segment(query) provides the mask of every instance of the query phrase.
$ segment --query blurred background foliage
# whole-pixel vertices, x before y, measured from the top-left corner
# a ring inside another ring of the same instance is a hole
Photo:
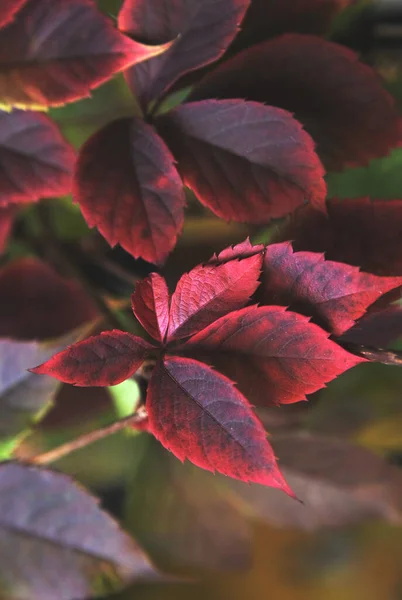
[[[143,433],[119,433],[70,455],[55,465],[89,487],[102,498],[103,505],[132,530],[158,563],[180,571],[192,556],[203,574],[202,582],[137,585],[131,589],[108,598],[146,600],[217,599],[333,600],[337,599],[402,600],[402,528],[385,523],[372,523],[311,532],[277,528],[268,522],[238,517],[234,509],[222,507],[213,477],[182,465],[164,453]],[[312,397],[306,410],[303,402],[299,424],[306,430],[354,441],[402,468],[402,368],[368,364],[356,368],[340,377],[327,388]],[[356,2],[333,20],[330,37],[357,50],[362,59],[376,68],[402,107],[402,0],[367,2]],[[137,383],[130,381],[108,390],[85,390],[63,385],[53,408],[19,450],[20,456],[27,456],[53,447],[83,432],[122,417],[132,409],[140,396]],[[88,275],[113,298],[128,294],[136,277],[145,275],[151,267],[142,261],[135,261],[121,250],[107,249],[97,234],[89,231],[77,208],[69,197],[46,202],[56,235],[67,245],[79,240],[83,250],[78,259]],[[234,223],[226,224],[212,216],[190,197],[183,236],[162,271],[172,286],[182,272],[212,255],[216,251],[251,234],[254,240],[268,240],[270,232]],[[114,118],[138,113],[138,107],[120,74],[93,92],[93,97],[49,111],[67,137],[77,148],[95,131]],[[387,157],[373,161],[366,167],[327,174],[329,197],[349,198],[367,196],[384,200],[402,197],[402,149],[396,149]],[[26,254],[27,250],[16,236],[8,248],[6,260]],[[121,3],[117,0],[99,0],[99,7],[114,18]],[[27,206],[20,217],[35,231],[35,209]],[[229,553],[234,571],[222,572],[218,561],[224,551]],[[243,556],[242,543],[248,536],[251,544],[248,558]],[[294,412],[283,409],[283,420],[294,418]],[[159,539],[151,534],[156,523],[159,528]],[[195,547],[201,535],[201,548]]]

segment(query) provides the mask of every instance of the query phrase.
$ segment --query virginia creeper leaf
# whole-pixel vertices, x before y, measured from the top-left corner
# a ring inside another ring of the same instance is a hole
[[[202,329],[221,316],[244,306],[258,287],[262,263],[262,255],[260,253],[242,260],[237,259],[221,265],[200,265],[181,277],[172,296],[167,341],[186,337]]]
[[[137,283],[132,298],[132,306],[134,314],[149,334],[156,340],[162,344],[167,330],[169,319],[169,294],[166,282],[163,277],[155,273],[151,273],[148,277]]]
[[[118,18],[119,28],[135,37],[152,44],[176,40],[165,54],[133,67],[127,73],[128,81],[145,111],[150,101],[161,97],[179,77],[193,70],[210,63],[222,56],[237,32],[250,0],[125,0]]]
[[[186,185],[192,189],[201,202],[219,216],[227,220],[263,223],[291,212],[306,199],[319,208],[323,205],[326,193],[323,168],[314,150],[314,143],[298,122],[287,112],[280,109],[242,100],[211,100],[181,105],[158,119],[160,131],[170,146],[179,164],[179,169]]]
[[[180,350],[212,363],[220,371],[235,381],[242,393],[254,403],[262,405],[284,404],[305,400],[305,395],[314,392],[343,372],[364,360],[347,352],[328,338],[329,334],[303,316],[278,306],[261,307],[251,306],[224,316],[193,336]]]
[[[28,0],[2,0],[2,4],[0,8],[0,28],[3,27],[11,21],[12,21],[16,14],[26,2]]]
[[[156,366],[149,386],[146,403],[149,416],[150,430],[163,445],[182,461],[186,458],[196,465],[212,472],[217,471],[225,475],[248,482],[256,482],[279,488],[289,494],[293,495],[279,471],[273,451],[266,438],[266,434],[262,425],[252,411],[247,401],[226,377],[214,371],[208,366],[188,358],[167,357]]]
[[[0,101],[23,108],[34,108],[59,105],[90,95],[90,90],[104,82],[113,74],[141,60],[145,60],[166,50],[166,46],[145,46],[131,40],[117,31],[110,20],[99,12],[92,0],[28,0],[9,25],[0,31]]]
[[[402,277],[382,277],[362,272],[356,267],[333,261],[325,260],[323,254],[308,252],[294,252],[290,241],[267,246],[264,261],[262,291],[265,304],[278,304],[292,307],[320,321],[328,331],[338,336],[352,327],[355,323],[377,299],[387,292],[402,285]]]
[[[126,503],[126,514],[125,525],[161,568],[199,568],[210,571],[220,571],[250,567],[250,530],[246,519],[240,513],[224,485],[213,475],[204,470],[199,469],[187,461],[183,464],[163,448],[152,435],[144,435],[136,437],[134,451],[137,457],[139,449],[142,455],[131,482]]]
[[[153,580],[157,574],[139,547],[127,534],[120,530],[117,523],[99,508],[97,500],[63,474],[27,465],[10,462],[0,466],[0,547],[1,561],[0,572],[2,593],[10,600],[74,600],[105,594],[134,580]]]
[[[390,306],[383,309],[370,311],[360,319],[359,319],[355,325],[341,336],[340,341],[345,342],[351,342],[359,345],[380,348],[385,348],[398,340],[398,338],[402,338],[402,310],[400,306]]]
[[[218,255],[214,254],[208,262],[208,264],[222,264],[231,260],[246,258],[262,252],[263,252],[264,248],[263,244],[252,245],[248,237],[246,240],[238,244],[228,247],[221,251]]]
[[[376,200],[372,201],[368,198],[338,200],[334,198],[326,201],[328,217],[308,206],[298,209],[281,232],[277,239],[292,239],[295,250],[309,250],[319,252],[325,252],[326,258],[359,266],[362,270],[376,274],[393,276],[402,275],[402,200]]]
[[[48,265],[34,258],[24,258],[10,263],[0,270],[0,336],[18,339],[41,339],[54,338],[67,333],[87,322],[94,320],[98,315],[98,309],[77,282],[62,277]]]
[[[400,525],[402,518],[402,477],[400,470],[387,464],[384,459],[363,448],[345,441],[312,435],[294,434],[274,436],[273,442],[285,474],[303,504],[296,503],[273,490],[259,486],[247,486],[239,482],[231,481],[227,482],[231,489],[245,500],[256,516],[273,526],[309,530],[318,530],[324,527],[339,527],[359,522],[382,519]]]
[[[313,36],[288,34],[245,50],[224,63],[205,77],[190,96],[190,100],[202,100],[208,98],[245,98],[280,107],[292,112],[305,127],[317,144],[317,150],[327,168],[339,170],[346,166],[358,166],[367,164],[372,158],[384,156],[392,148],[400,144],[401,136],[401,123],[393,97],[382,86],[379,78],[372,68],[359,62],[355,53],[345,47]]]
[[[144,340],[129,333],[116,330],[103,332],[99,335],[91,337],[75,344],[54,356],[49,360],[36,368],[32,368],[30,372],[50,375],[63,382],[81,386],[106,386],[115,385],[123,381],[133,374],[144,362],[147,352],[154,348]]]
[[[185,199],[182,181],[174,165],[173,157],[163,141],[156,133],[152,127],[139,118],[115,120],[96,133],[84,144],[79,156],[75,178],[75,187],[74,198],[79,203],[84,216],[90,227],[96,226],[112,247],[118,242],[128,253],[154,263],[162,263],[175,245],[177,236],[182,228]]]
[[[276,0],[272,1],[262,0],[252,0],[250,7],[242,24],[241,31],[234,43],[234,49],[261,42],[271,37],[290,32],[309,33],[319,35],[327,33],[329,27],[334,16],[354,0]]]
[[[10,113],[0,110],[0,206],[7,206],[11,203],[25,203],[35,201],[43,197],[57,196],[70,193],[72,185],[72,174],[75,161],[75,153],[72,147],[64,140],[55,124],[45,116],[38,113],[15,110]]]

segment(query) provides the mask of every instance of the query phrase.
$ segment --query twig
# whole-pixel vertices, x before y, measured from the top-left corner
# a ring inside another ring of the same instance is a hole
[[[377,362],[388,365],[402,366],[402,351],[394,351],[357,345],[350,343],[342,343],[341,345],[347,350],[356,355],[363,357],[370,361]]]
[[[134,414],[104,427],[84,434],[51,450],[38,455],[27,460],[32,464],[41,465],[49,464],[56,461],[71,453],[76,451],[93,443],[120,431],[127,427],[144,422],[147,418],[145,407],[140,407]]]

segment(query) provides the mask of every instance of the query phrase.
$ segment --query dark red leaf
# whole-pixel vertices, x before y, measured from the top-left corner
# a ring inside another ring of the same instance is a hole
[[[264,304],[277,304],[288,306],[318,320],[329,331],[339,336],[352,327],[355,323],[377,299],[386,293],[402,285],[402,277],[392,277],[386,278],[362,272],[358,268],[342,263],[325,260],[324,255],[320,253],[304,252],[294,252],[290,242],[269,245],[266,250],[264,261],[262,289]]]
[[[326,258],[359,266],[364,270],[379,275],[402,276],[402,200],[379,200],[371,201],[367,198],[339,200],[334,198],[327,201],[328,217],[308,206],[299,208],[291,217],[286,227],[280,233],[279,239],[294,239],[293,245],[296,250],[308,250],[326,253]]]
[[[97,308],[81,287],[76,282],[62,277],[49,266],[33,258],[26,258],[11,263],[0,270],[0,337],[8,337],[20,339],[44,339],[58,337],[97,317],[98,313]]]
[[[137,283],[131,299],[133,312],[137,318],[149,334],[156,340],[162,344],[167,330],[169,319],[169,294],[166,282],[163,277],[155,273],[151,273],[147,278]]]
[[[116,385],[131,376],[143,363],[147,354],[153,347],[144,340],[127,332],[114,330],[103,332],[99,335],[91,337],[81,342],[76,343],[56,355],[38,367],[31,369],[31,372],[49,375],[64,382],[84,387],[89,386],[105,386]]]
[[[401,123],[393,97],[384,89],[378,76],[370,67],[359,62],[357,56],[349,49],[317,37],[294,34],[288,34],[245,50],[223,64],[205,77],[190,96],[190,100],[202,100],[206,98],[245,98],[262,102],[289,110],[304,125],[318,146],[317,150],[328,168],[340,169],[346,166],[365,165],[373,158],[386,155],[391,148],[399,145],[401,138]]]
[[[248,237],[246,240],[236,245],[230,246],[221,251],[218,255],[214,254],[208,262],[208,264],[222,264],[229,261],[233,260],[246,258],[254,255],[263,252],[264,248],[264,244],[252,245]]]
[[[261,405],[284,404],[305,400],[305,396],[319,389],[343,372],[365,360],[347,352],[335,343],[328,339],[329,334],[303,316],[286,310],[278,306],[261,307],[251,306],[225,316],[191,338],[180,350],[198,358],[212,362],[214,366],[226,375],[236,381],[240,389],[251,401]]]
[[[28,0],[2,0],[2,3],[0,7],[0,28],[3,27],[11,21],[12,21],[16,14],[22,7],[26,2]]]
[[[136,65],[127,72],[128,81],[144,109],[154,99],[161,97],[179,77],[193,70],[212,62],[220,57],[235,37],[250,0],[125,0],[118,18],[119,29],[129,33],[134,37],[153,44],[166,42],[175,39],[174,43],[164,55],[152,59],[141,65]]]
[[[90,90],[107,80],[111,75],[140,61],[145,60],[166,50],[165,46],[145,46],[131,40],[117,31],[110,20],[98,11],[94,2],[87,0],[28,0],[16,16],[14,21],[0,32],[0,101],[19,107],[55,106],[90,95]]]
[[[75,153],[72,147],[64,140],[57,127],[49,118],[39,113],[15,110],[11,113],[0,111],[0,206],[4,207],[12,203],[23,203],[35,201],[43,197],[57,196],[71,192],[72,182],[72,176],[75,160]]]
[[[360,319],[352,328],[345,332],[338,341],[378,348],[385,348],[402,337],[402,310],[400,306],[390,306],[384,309],[369,312]]]
[[[319,209],[324,204],[326,188],[323,178],[324,170],[314,150],[314,144],[298,122],[286,111],[256,103],[239,100],[216,101],[211,100],[181,105],[158,119],[161,131],[172,149],[185,183],[193,190],[201,202],[219,216],[227,220],[265,223],[276,217],[287,215],[307,199]]]
[[[235,49],[264,41],[271,37],[290,32],[309,33],[318,35],[325,34],[328,30],[332,20],[337,13],[355,0],[252,0],[250,7],[242,24],[241,31],[234,44]]]
[[[174,165],[174,159],[163,141],[150,126],[140,119],[133,118],[116,120],[97,132],[84,144],[79,155],[76,173],[74,198],[79,203],[84,216],[90,227],[96,226],[112,247],[118,242],[124,249],[135,257],[140,257],[150,262],[162,263],[175,245],[177,237],[182,228],[185,199],[182,181]]]
[[[167,341],[186,337],[204,328],[218,318],[229,312],[243,307],[248,302],[258,286],[262,263],[262,257],[261,253],[242,260],[237,259],[217,266],[213,265],[200,265],[181,277],[172,296]]]
[[[4,251],[7,245],[14,221],[15,216],[17,212],[16,207],[12,206],[6,207],[0,207],[0,254]]]
[[[198,466],[212,472],[216,471],[242,481],[260,483],[281,489],[290,495],[293,495],[278,469],[273,451],[266,438],[266,434],[262,425],[252,411],[247,401],[226,377],[214,371],[209,366],[187,358],[167,357],[158,364],[153,374],[149,387],[146,401],[150,424],[150,429],[157,439],[181,461],[187,459]]]

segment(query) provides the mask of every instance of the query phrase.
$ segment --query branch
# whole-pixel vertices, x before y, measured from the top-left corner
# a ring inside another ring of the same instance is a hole
[[[145,407],[140,407],[134,414],[104,427],[84,434],[51,450],[28,459],[31,464],[44,465],[54,462],[75,451],[80,449],[117,432],[129,427],[144,425],[147,420],[147,415]]]
[[[362,346],[351,343],[343,343],[342,346],[347,350],[356,355],[363,357],[370,361],[377,362],[388,365],[402,366],[402,351],[395,351],[387,350],[379,348],[374,348]]]

